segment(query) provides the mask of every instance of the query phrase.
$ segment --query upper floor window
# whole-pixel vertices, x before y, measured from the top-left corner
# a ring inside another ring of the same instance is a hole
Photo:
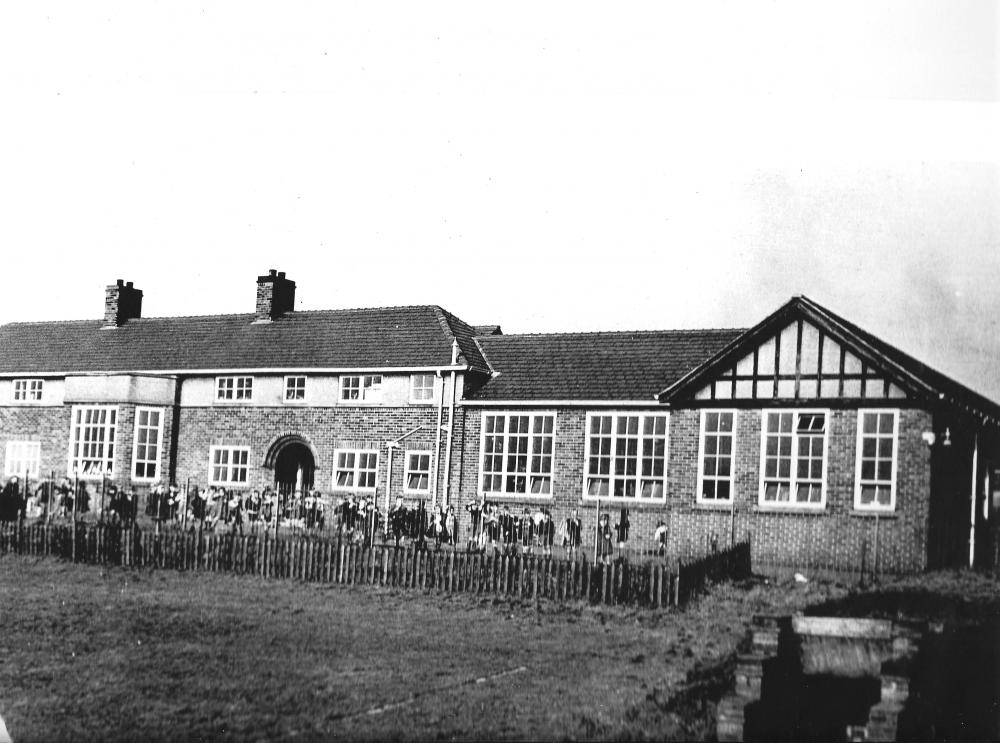
[[[763,411],[763,417],[760,504],[765,505],[780,505],[822,508],[825,502],[826,445],[828,426],[828,413],[824,411]]]
[[[40,379],[15,379],[13,382],[13,401],[19,402],[41,401],[43,393],[44,380]]]
[[[353,375],[341,377],[340,396],[341,401],[369,401],[377,399],[381,391],[382,381],[382,375]]]
[[[307,377],[303,375],[296,375],[294,376],[286,376],[284,379],[284,393],[283,398],[285,403],[305,402],[306,398],[306,389]]]
[[[115,456],[115,445],[117,422],[117,410],[116,406],[94,405],[73,407],[68,466],[70,473],[75,472],[82,478],[92,478],[113,475]]]
[[[701,410],[701,432],[699,452],[698,502],[709,503],[731,502],[733,489],[733,463],[735,444],[735,432],[736,410]]]
[[[551,495],[553,482],[554,413],[524,415],[518,414],[492,414],[483,416],[482,449],[480,489],[483,493],[522,495]]]
[[[374,450],[336,450],[335,456],[334,487],[342,489],[357,490],[373,490],[376,486],[378,453]]]
[[[406,456],[406,461],[404,477],[404,491],[411,493],[425,494],[430,491],[431,457],[431,451],[407,451]]]
[[[6,477],[15,476],[23,477],[27,476],[35,478],[39,477],[40,463],[40,442],[34,441],[11,441],[6,444],[5,455],[4,473]]]
[[[159,478],[160,474],[159,468],[161,449],[163,418],[163,409],[137,407],[136,412],[135,430],[133,452],[133,465],[132,480],[154,481]]]
[[[248,482],[250,450],[246,447],[214,446],[210,448],[210,463],[209,484],[219,486],[241,485]]]
[[[665,485],[668,421],[667,414],[593,414],[588,414],[586,453],[585,495],[592,497],[615,497],[660,500],[665,497]]]
[[[413,374],[410,378],[410,402],[429,402],[433,401],[435,376],[434,374]]]
[[[855,495],[854,505],[857,510],[890,511],[895,510],[896,490],[896,466],[898,431],[898,411],[870,410],[858,410],[858,430]]]
[[[251,400],[253,393],[253,384],[254,378],[251,376],[226,376],[222,377],[217,377],[216,401],[230,401]]]

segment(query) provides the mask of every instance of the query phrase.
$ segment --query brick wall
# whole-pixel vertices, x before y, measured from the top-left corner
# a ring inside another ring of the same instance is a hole
[[[853,510],[857,435],[857,410],[832,410],[828,446],[827,506],[820,513],[770,512],[758,506],[760,469],[760,409],[738,411],[734,472],[735,509],[699,505],[696,498],[700,423],[700,410],[674,410],[670,414],[666,499],[657,503],[630,503],[631,547],[652,548],[653,533],[659,520],[665,521],[669,529],[668,543],[671,554],[688,557],[706,553],[714,542],[720,547],[751,534],[755,570],[851,571],[859,568],[864,542],[870,569],[875,545],[876,518]],[[933,428],[930,414],[920,409],[901,410],[897,470],[897,507],[895,513],[878,517],[879,566],[882,571],[900,573],[919,571],[925,567],[930,484],[930,453],[920,434]],[[578,508],[587,534],[592,536],[597,520],[597,504],[583,498],[586,409],[562,408],[556,410],[555,473],[552,497],[489,497],[518,511],[524,506],[549,506],[558,525]],[[455,491],[462,506],[477,497],[481,423],[484,412],[507,410],[466,407],[461,429],[462,451]],[[604,501],[601,508],[610,511],[612,525],[618,520],[621,503]]]

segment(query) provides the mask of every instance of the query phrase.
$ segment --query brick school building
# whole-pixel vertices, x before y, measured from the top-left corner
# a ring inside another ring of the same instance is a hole
[[[559,525],[576,510],[591,536],[601,511],[615,523],[627,507],[631,541],[651,547],[656,526],[665,525],[669,555],[696,555],[749,534],[757,571],[800,569],[851,571],[877,554],[882,573],[908,573],[941,566],[992,562],[1000,496],[1000,407],[805,297],[795,297],[752,328],[506,335],[496,326],[473,326],[437,306],[295,311],[295,282],[274,270],[256,279],[254,311],[246,314],[143,318],[141,290],[120,280],[106,288],[103,319],[0,325],[0,439],[5,477],[77,477],[141,491],[170,482],[231,488],[317,489],[327,495],[373,497],[383,513],[394,498],[455,506],[462,534],[470,528],[465,505],[482,497],[512,510],[548,508]]]

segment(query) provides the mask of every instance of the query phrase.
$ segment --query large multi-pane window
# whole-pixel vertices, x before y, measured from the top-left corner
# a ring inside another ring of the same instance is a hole
[[[40,379],[17,379],[13,381],[13,400],[16,402],[24,402],[41,401],[43,392],[44,380]]]
[[[253,376],[225,376],[223,377],[218,377],[216,381],[217,385],[216,396],[216,401],[232,401],[251,400],[253,395]]]
[[[297,403],[306,401],[306,391],[307,377],[303,375],[291,375],[284,377],[284,391],[283,400],[287,403]]]
[[[368,401],[377,400],[381,391],[382,381],[382,375],[351,375],[341,377],[340,392],[340,400],[345,401]]]
[[[733,457],[735,445],[735,430],[736,410],[703,410],[701,414],[701,435],[699,460],[698,501],[706,503],[730,502],[732,498],[733,482]]]
[[[336,450],[335,458],[334,487],[343,489],[362,490],[373,490],[376,486],[378,452],[373,450]]]
[[[404,476],[405,490],[410,493],[417,493],[421,494],[428,493],[430,489],[431,461],[431,451],[407,451]]]
[[[824,505],[825,464],[828,423],[828,413],[824,411],[763,411],[761,503],[767,505],[778,505],[820,507]]]
[[[895,508],[896,485],[895,476],[896,445],[898,430],[898,411],[870,410],[858,410],[858,443],[856,475],[855,508],[862,510],[881,510],[890,511]]]
[[[555,415],[551,413],[530,414],[489,414],[483,416],[480,491],[484,493],[520,495],[551,495],[553,484],[553,459]]]
[[[70,472],[74,472],[82,478],[92,478],[113,475],[117,421],[117,410],[115,406],[96,405],[73,407],[68,467]]]
[[[133,449],[133,466],[132,479],[151,481],[158,479],[160,475],[159,465],[160,459],[163,419],[163,409],[138,407],[136,411],[134,444]]]
[[[4,475],[8,477],[16,475],[22,477],[27,476],[35,478],[39,477],[40,463],[40,442],[34,441],[11,441],[6,444],[5,454]]]
[[[410,378],[410,402],[429,402],[433,401],[435,374],[413,374]]]
[[[225,486],[241,485],[248,482],[250,449],[243,447],[212,446],[210,450],[210,476],[209,481],[210,485]]]
[[[588,414],[587,425],[585,480],[585,495],[589,497],[612,497],[662,500],[665,494],[668,418],[665,413],[647,414],[596,414]]]

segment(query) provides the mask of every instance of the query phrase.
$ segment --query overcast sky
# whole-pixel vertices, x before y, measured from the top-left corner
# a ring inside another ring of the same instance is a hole
[[[298,282],[298,309],[438,303],[471,323],[500,323],[507,332],[750,326],[795,294],[804,294],[1000,401],[1000,59],[997,3],[975,1],[586,3],[284,2],[128,2],[6,3],[0,11],[0,231],[3,274],[0,322],[101,317],[104,286],[121,277],[144,289],[144,316],[253,311],[256,275],[277,267]]]

